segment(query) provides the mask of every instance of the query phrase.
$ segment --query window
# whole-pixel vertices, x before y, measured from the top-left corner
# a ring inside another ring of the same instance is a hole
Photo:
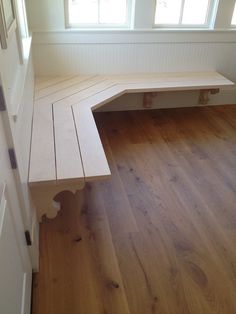
[[[231,24],[232,26],[236,26],[236,2],[235,5],[232,19]]]
[[[129,22],[130,12],[130,4],[131,0],[66,0],[67,16],[67,27],[80,27],[82,26],[86,27],[117,27],[128,26]]]
[[[156,5],[155,24],[160,27],[161,25],[166,26],[178,27],[199,26],[203,27],[209,25],[210,17],[210,13],[213,8],[213,0],[156,0]]]

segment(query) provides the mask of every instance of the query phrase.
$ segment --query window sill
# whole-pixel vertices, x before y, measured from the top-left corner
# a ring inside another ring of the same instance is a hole
[[[131,28],[129,24],[124,24],[126,25],[115,25],[117,26],[109,25],[104,26],[102,25],[98,26],[94,25],[84,25],[86,26],[80,25],[69,25],[65,27],[65,30],[68,31],[75,31],[73,30],[80,31],[104,31],[116,31],[116,30],[120,31],[124,31],[131,30]]]
[[[51,44],[49,45],[66,44],[134,44],[141,43],[139,44],[162,43],[197,43],[236,42],[236,29],[208,30],[210,29],[171,29],[158,29],[112,30],[85,30],[72,29],[68,30],[48,31],[34,31],[33,38],[33,45],[44,45]]]
[[[165,28],[153,26],[152,28],[129,28],[131,27],[123,28],[79,28],[73,27],[62,29],[32,29],[32,33],[34,34],[39,33],[47,33],[51,34],[62,33],[76,34],[91,33],[105,33],[103,34],[112,33],[122,33],[126,34],[128,33],[132,34],[139,33],[162,33],[177,32],[181,33],[186,32],[191,32],[195,33],[199,32],[214,33],[231,32],[235,32],[236,31],[236,27],[222,28],[200,28]]]

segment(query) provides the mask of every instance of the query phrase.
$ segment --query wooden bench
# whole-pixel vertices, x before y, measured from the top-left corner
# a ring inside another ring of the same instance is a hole
[[[204,105],[207,101],[209,92],[216,92],[223,87],[235,84],[216,72],[188,72],[184,73],[173,73],[142,75],[110,76],[83,76],[49,77],[40,78],[36,79],[35,94],[35,101],[32,132],[31,154],[29,172],[29,187],[33,201],[36,206],[39,222],[44,214],[50,218],[55,217],[61,206],[53,202],[55,195],[64,190],[75,191],[83,188],[86,182],[108,178],[111,174],[95,122],[92,111],[97,108],[126,93],[143,93],[188,90],[200,90],[200,102]]]

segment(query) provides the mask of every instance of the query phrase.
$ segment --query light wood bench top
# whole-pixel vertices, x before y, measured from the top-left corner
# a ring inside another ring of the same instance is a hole
[[[100,107],[114,99],[126,93],[161,91],[198,90],[218,89],[227,86],[231,86],[235,84],[216,72],[187,72],[185,73],[173,73],[142,75],[96,76],[76,76],[36,78],[35,95],[35,102],[33,122],[30,166],[29,173],[29,183],[30,185],[48,182],[53,183],[63,182],[63,183],[70,182],[79,183],[105,178],[110,176],[110,170],[93,116],[92,111]]]

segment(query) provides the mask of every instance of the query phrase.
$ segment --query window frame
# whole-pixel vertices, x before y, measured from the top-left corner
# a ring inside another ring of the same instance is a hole
[[[12,14],[12,18],[9,25],[7,25],[6,16],[4,9],[3,1],[1,0],[0,1],[0,45],[2,49],[7,49],[8,45],[9,37],[10,39],[12,35],[15,31],[17,27],[16,17],[16,13],[15,2],[14,2],[11,0],[8,1],[11,3]]]
[[[131,26],[131,22],[132,10],[133,0],[126,0],[127,2],[127,15],[126,22],[125,24],[109,23],[70,23],[69,20],[69,0],[64,0],[65,21],[65,27],[68,29],[129,29]]]
[[[22,64],[28,59],[31,45],[31,36],[29,33],[27,18],[27,16],[25,4],[25,0],[17,0],[13,3],[15,3],[15,9],[17,28],[17,33],[16,31],[18,48],[19,52],[20,62]]]
[[[181,22],[183,18],[184,6],[184,4],[186,0],[182,0],[181,10],[180,12],[179,23],[167,24],[159,24],[155,23],[156,10],[157,2],[159,0],[155,0],[155,7],[153,24],[153,28],[158,29],[208,29],[211,27],[213,18],[216,12],[215,8],[218,3],[218,0],[209,0],[209,3],[206,15],[206,20],[204,24],[182,24]]]
[[[29,32],[28,27],[27,16],[26,12],[25,1],[23,0],[17,0],[16,7],[17,14],[18,18],[18,21],[20,33],[22,39],[30,37],[29,36]]]
[[[230,24],[230,28],[235,29],[236,27],[236,22],[233,24],[232,22],[234,14],[236,14],[236,0],[234,6],[234,7],[231,18]]]

